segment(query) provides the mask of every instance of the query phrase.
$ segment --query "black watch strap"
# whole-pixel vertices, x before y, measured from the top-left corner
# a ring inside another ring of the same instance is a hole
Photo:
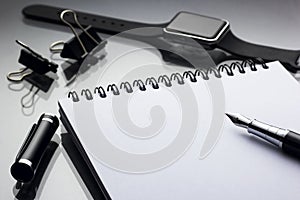
[[[282,49],[271,47],[259,45],[247,42],[242,40],[237,37],[229,30],[226,34],[217,45],[220,48],[230,53],[248,58],[257,58],[261,57],[265,61],[270,61],[279,60],[285,67],[287,69],[292,72],[296,72],[300,70],[300,59],[300,51],[298,50],[292,50]]]
[[[279,60],[285,67],[285,68],[294,73],[300,70],[300,65],[299,61],[300,51],[294,50],[289,50],[270,47],[254,44],[244,41],[238,38],[229,30],[226,34],[217,45],[217,47],[226,51],[234,55],[246,58],[256,58],[260,57],[265,61],[270,61]],[[84,26],[92,25],[97,31],[104,33],[112,34],[116,34],[125,31],[136,28],[147,27],[165,27],[170,23],[152,24],[128,21],[114,18],[100,16],[98,15],[76,11],[76,13],[81,24]],[[59,17],[59,13],[66,9],[61,8],[43,5],[31,5],[23,9],[23,13],[25,17],[32,19],[53,23],[59,24],[63,24]],[[71,22],[74,20],[68,20]]]
[[[97,31],[104,33],[111,34],[115,34],[136,28],[147,27],[164,27],[169,23],[155,24],[143,23],[124,20],[114,18],[106,17],[84,12],[76,11],[76,13],[81,25],[86,26],[92,25]],[[62,11],[67,8],[62,8],[44,5],[31,5],[23,8],[23,13],[26,18],[42,21],[48,22],[52,23],[66,25],[60,20],[59,15]],[[76,23],[70,18],[69,22],[73,22],[72,25],[76,27]],[[67,18],[69,16],[66,16],[66,20]]]
[[[129,21],[117,19],[115,18],[105,17],[84,12],[76,11],[76,14],[81,25],[86,27],[92,25],[95,30],[104,33],[111,34],[115,34],[136,28],[147,27],[166,27],[169,22],[165,23],[157,24],[152,24],[136,22]],[[66,25],[60,20],[59,15],[66,8],[62,8],[44,5],[31,5],[23,8],[23,13],[26,18],[40,21],[63,25]],[[154,39],[150,37],[140,37],[135,34],[134,38],[148,43],[154,46],[159,47],[165,47],[161,49],[170,49],[170,44],[162,40]],[[171,62],[185,65],[181,57],[179,57],[169,52],[158,49],[161,53],[164,60],[168,62]],[[218,64],[226,60],[226,55],[224,52],[216,50],[208,50],[207,52],[216,64]],[[73,26],[77,26],[73,19],[68,20]],[[162,35],[162,29],[160,34],[159,32],[158,35]]]

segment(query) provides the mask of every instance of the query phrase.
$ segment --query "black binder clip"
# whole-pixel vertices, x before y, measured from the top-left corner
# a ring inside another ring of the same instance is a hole
[[[79,22],[76,13],[72,10],[65,10],[61,12],[60,17],[61,21],[67,25],[71,29],[75,36],[68,41],[66,42],[62,41],[58,41],[54,43],[50,46],[50,51],[53,53],[60,53],[61,58],[67,58],[76,60],[80,62],[81,63],[88,54],[92,51],[99,45],[101,50],[104,47],[107,42],[102,40],[97,34],[95,30],[92,26],[88,26],[87,28],[83,28],[81,24]],[[66,20],[64,16],[69,16],[70,12],[73,16],[74,20],[77,25],[82,31],[80,34],[77,33],[71,23]],[[63,45],[62,49],[58,46],[62,46]]]
[[[17,44],[21,45],[24,49],[21,49],[20,56],[18,60],[19,63],[25,66],[25,68],[21,68],[19,71],[11,72],[6,76],[8,80],[13,82],[18,83],[24,80],[24,79],[45,92],[47,92],[51,85],[53,81],[53,79],[45,75],[47,73],[51,71],[51,72],[56,73],[57,71],[58,65],[50,61],[34,51],[28,46],[18,40],[16,40]]]

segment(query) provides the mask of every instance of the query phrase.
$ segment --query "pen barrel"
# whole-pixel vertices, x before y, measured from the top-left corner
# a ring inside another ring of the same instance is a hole
[[[292,131],[289,131],[287,135],[284,137],[282,146],[282,150],[287,153],[291,154],[300,158],[300,134],[296,133]]]
[[[25,148],[14,163],[11,168],[11,173],[14,178],[19,181],[24,182],[29,182],[33,177],[36,169],[47,147],[59,125],[58,117],[47,114],[43,114],[40,118],[38,122],[30,140]]]
[[[43,115],[40,119],[34,134],[27,148],[24,152],[21,157],[21,159],[26,159],[32,162],[32,167],[35,168],[39,162],[46,149],[46,148],[54,134],[58,126],[58,120],[56,117],[49,115]]]
[[[288,133],[289,131],[285,129],[280,128],[266,124],[257,120],[252,120],[248,127],[248,132],[253,134],[272,144],[281,148],[282,146],[283,140]]]

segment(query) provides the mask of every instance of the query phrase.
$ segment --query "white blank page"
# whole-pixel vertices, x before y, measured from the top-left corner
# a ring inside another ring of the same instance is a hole
[[[279,62],[268,63],[269,69],[262,69],[259,65],[257,71],[246,70],[246,74],[241,74],[236,71],[234,76],[223,75],[221,79],[213,78],[209,81],[216,81],[224,87],[224,99],[212,100],[212,92],[208,82],[199,78],[196,84],[186,80],[184,85],[173,83],[172,87],[164,87],[161,83],[159,89],[147,87],[146,91],[135,90],[131,95],[123,91],[117,96],[110,94],[105,99],[94,96],[94,100],[86,100],[82,97],[80,102],[73,102],[69,99],[61,99],[59,103],[71,124],[94,167],[112,199],[128,199],[132,200],[151,199],[255,199],[300,199],[300,161],[285,155],[277,148],[253,136],[249,136],[246,131],[233,125],[225,116],[224,112],[235,112],[275,125],[300,131],[300,105],[300,86]],[[223,114],[218,123],[222,123],[222,130],[213,136],[208,134],[210,128],[216,126],[212,124],[213,115],[217,113],[215,109],[219,109]],[[203,158],[200,153],[203,148],[209,153]],[[178,135],[183,129],[185,136],[178,141]],[[209,140],[214,142],[209,144],[203,144]],[[195,134],[188,132],[193,130]]]

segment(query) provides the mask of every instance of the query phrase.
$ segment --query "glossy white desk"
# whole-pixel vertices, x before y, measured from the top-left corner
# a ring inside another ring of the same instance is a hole
[[[132,20],[156,23],[168,21],[179,11],[185,10],[226,19],[230,21],[233,32],[245,40],[277,47],[293,49],[300,49],[300,41],[299,37],[300,29],[300,2],[293,0],[282,1],[278,0],[251,1],[245,0],[231,0],[227,1],[217,0],[206,1],[200,0],[175,0],[155,1],[139,0],[109,1],[67,1],[49,0],[33,1],[27,0],[21,1],[5,0],[0,7],[0,24],[1,28],[0,41],[0,56],[1,60],[0,75],[1,110],[0,152],[1,161],[0,168],[0,199],[14,199],[13,188],[15,181],[11,176],[9,170],[17,152],[31,126],[43,112],[58,114],[57,99],[63,97],[67,91],[61,70],[58,71],[58,79],[53,85],[49,94],[38,93],[39,97],[35,105],[35,109],[32,113],[28,110],[23,113],[20,102],[21,98],[28,92],[28,86],[21,84],[16,86],[9,83],[6,78],[7,73],[20,67],[17,61],[19,54],[20,48],[14,41],[18,38],[46,57],[50,57],[49,46],[52,42],[62,39],[66,40],[73,36],[67,28],[49,24],[24,20],[21,12],[22,8],[29,4],[40,3],[64,7]],[[81,199],[92,198],[87,189],[83,184],[74,168],[60,146],[59,146],[54,160],[44,178],[37,194],[38,199]],[[61,132],[60,127],[57,133]]]

